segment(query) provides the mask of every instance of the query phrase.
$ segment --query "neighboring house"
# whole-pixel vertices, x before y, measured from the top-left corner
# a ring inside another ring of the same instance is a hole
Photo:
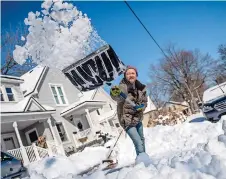
[[[144,127],[147,127],[148,125],[149,119],[150,121],[150,115],[154,110],[155,112],[156,108],[154,104],[148,95],[148,101],[147,106],[144,112],[144,117],[142,122]]]
[[[64,154],[70,148],[79,148],[99,141],[97,132],[101,131],[116,137],[121,129],[118,121],[116,112],[117,104],[102,87],[98,89],[86,92],[80,92],[67,78],[60,70],[52,69],[46,67],[38,66],[20,77],[6,76],[1,75],[1,86],[0,90],[1,98],[1,149],[10,153],[28,163],[48,155]],[[46,136],[48,149],[43,149],[34,145],[40,136]],[[150,97],[148,105],[145,111],[145,114],[152,110]]]
[[[1,101],[1,151],[7,151],[12,154],[18,158],[23,159],[25,164],[35,160],[33,159],[42,157],[40,156],[35,154],[33,149],[36,149],[36,154],[39,152],[43,154],[42,156],[45,156],[50,154],[48,150],[40,148],[32,148],[31,144],[37,141],[40,135],[46,135],[48,138],[48,140],[53,140],[53,133],[51,121],[50,122],[51,115],[55,113],[55,109],[49,106],[40,104],[36,99],[31,96],[24,97],[22,92],[20,86],[25,81],[22,79],[17,77],[1,75],[1,85],[0,89]],[[55,147],[55,149],[60,147],[53,144]],[[53,148],[49,148],[50,151]],[[30,155],[28,156],[28,152]]]
[[[36,99],[42,104],[50,106],[54,108],[57,111],[51,115],[53,123],[53,129],[56,135],[56,137],[59,143],[62,143],[65,149],[73,146],[77,148],[82,145],[95,140],[99,137],[96,132],[102,129],[109,133],[114,134],[118,134],[115,125],[117,124],[115,115],[110,114],[116,110],[116,104],[105,91],[101,88],[94,90],[86,92],[80,92],[69,80],[61,71],[56,69],[52,69],[45,67],[38,66],[24,75],[20,77],[25,80],[21,87],[25,96],[32,96]],[[104,120],[107,122],[104,127],[101,127],[100,122]]]

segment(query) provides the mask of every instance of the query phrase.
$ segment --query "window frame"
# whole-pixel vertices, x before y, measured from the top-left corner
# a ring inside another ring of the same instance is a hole
[[[65,92],[62,84],[59,84],[49,83],[50,90],[53,97],[54,103],[55,101],[56,106],[66,106],[68,105],[68,101],[66,95],[66,93]],[[59,102],[59,103],[58,105],[55,99],[55,96],[52,90],[52,87],[54,87],[57,94],[57,98]],[[65,104],[63,104],[63,102],[61,98],[62,94],[61,96],[57,88],[60,87],[65,101]]]
[[[1,102],[17,102],[17,99],[15,93],[16,95],[14,88],[15,87],[4,85],[0,86],[0,87],[3,97],[4,101],[0,101]],[[9,101],[8,94],[6,90],[6,88],[10,88],[12,93],[9,93],[13,95],[14,100],[13,101]]]
[[[58,132],[59,137],[62,143],[66,143],[70,142],[70,139],[67,131],[65,126],[64,122],[58,121],[60,122],[57,122],[55,123],[57,132]],[[62,140],[59,132],[57,128],[57,125],[60,124],[62,125],[65,132],[66,138],[68,140],[62,141]]]
[[[35,128],[33,128],[31,129],[26,132],[25,133],[27,141],[29,145],[33,143],[36,143],[38,140],[39,135],[37,129]],[[35,131],[37,136],[37,140],[32,142],[31,141],[29,135],[30,133],[34,132]]]

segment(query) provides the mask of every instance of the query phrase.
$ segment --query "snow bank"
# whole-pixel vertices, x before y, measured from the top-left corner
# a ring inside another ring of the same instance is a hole
[[[43,160],[30,164],[28,167],[31,179],[38,179],[45,178],[49,179],[56,178],[63,178],[67,179],[72,177],[81,172],[99,163],[104,159],[105,159],[108,151],[106,148],[102,147],[88,147],[81,153],[77,153],[73,155],[68,158],[64,156],[51,157],[43,159]]]
[[[153,128],[145,128],[144,132],[146,141],[146,153],[150,156],[150,160],[145,160],[151,164],[146,167],[142,162],[132,167],[126,167],[121,170],[108,174],[106,177],[103,172],[99,171],[96,172],[90,176],[82,177],[88,179],[137,179],[182,179],[226,179],[226,116],[223,116],[221,120],[217,123],[211,123],[207,121],[196,123],[185,123],[172,126],[157,126]],[[89,148],[85,151],[68,158],[69,159],[57,157],[55,163],[46,168],[45,167],[47,160],[37,163],[36,165],[30,166],[31,178],[42,178],[43,174],[47,178],[82,178],[76,175],[78,171],[100,161],[104,157],[107,152],[105,148],[98,147],[100,148]],[[119,141],[119,145],[117,147],[118,153],[119,166],[124,166],[134,163],[135,157],[136,157],[134,147],[129,137],[124,134]],[[87,158],[92,159],[91,162],[86,163]],[[111,141],[112,144],[115,141]]]

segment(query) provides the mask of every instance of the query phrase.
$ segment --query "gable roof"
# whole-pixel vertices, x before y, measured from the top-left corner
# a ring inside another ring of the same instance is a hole
[[[31,96],[28,96],[19,102],[15,104],[7,105],[2,104],[1,107],[1,113],[18,113],[35,112],[40,112],[55,111],[55,109],[49,106],[43,105],[40,104],[36,99]],[[36,109],[39,109],[37,110],[32,110],[31,107],[32,105],[35,106]]]
[[[151,111],[156,110],[156,108],[154,104],[148,95],[147,99],[148,97],[147,106],[145,109],[144,113],[147,113]]]
[[[39,65],[37,66],[20,77],[20,78],[24,80],[24,83],[21,84],[21,88],[23,92],[25,91],[24,95],[25,97],[33,93],[36,93],[37,91],[37,89],[41,81],[44,76],[45,72],[46,71],[48,67],[43,67]]]

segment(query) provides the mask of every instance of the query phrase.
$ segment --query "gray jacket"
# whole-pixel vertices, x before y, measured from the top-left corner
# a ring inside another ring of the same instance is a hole
[[[147,95],[146,86],[137,80],[136,81],[134,86],[129,83],[125,78],[123,78],[119,85],[119,87],[123,93],[125,93],[129,99],[138,105],[143,104],[145,105],[144,109],[142,111],[138,112],[134,110],[130,103],[129,103],[122,98],[118,97],[115,97],[111,95],[112,99],[116,101],[117,103],[117,112],[119,121],[121,126],[125,129],[129,126],[136,126],[139,122],[143,120],[143,112],[147,105]]]

